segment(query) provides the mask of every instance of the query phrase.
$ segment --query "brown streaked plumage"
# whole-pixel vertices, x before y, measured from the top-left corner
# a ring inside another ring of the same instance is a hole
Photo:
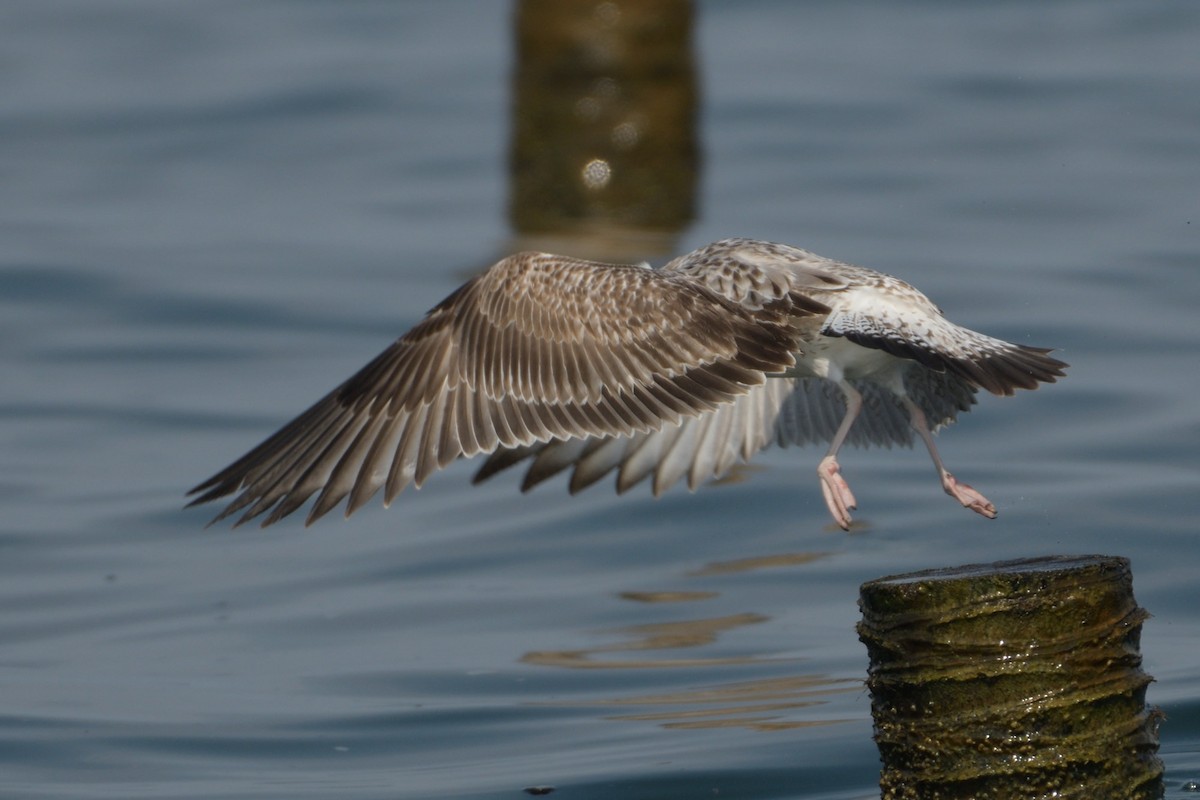
[[[754,304],[784,287],[827,306],[830,311],[801,321],[802,343],[796,366],[712,412],[627,437],[561,441],[496,452],[478,470],[477,482],[527,458],[532,459],[521,488],[526,490],[564,469],[573,468],[569,489],[575,493],[616,470],[618,492],[623,492],[649,477],[656,497],[686,476],[689,489],[723,475],[766,445],[830,443],[817,470],[828,509],[839,526],[848,530],[856,501],[840,472],[837,456],[843,444],[911,446],[914,431],[928,449],[945,491],[968,508],[993,519],[996,508],[973,488],[958,481],[943,465],[932,434],[972,406],[979,388],[1002,396],[1062,377],[1067,364],[1047,355],[1048,350],[1005,342],[950,323],[930,300],[912,286],[887,274],[825,258],[790,246],[746,239],[720,240],[669,263],[663,270],[687,275],[738,302]]]
[[[837,524],[848,528],[855,501],[835,459],[842,444],[911,444],[914,429],[927,446],[947,492],[984,516],[996,516],[991,503],[944,470],[930,433],[969,408],[979,387],[1002,395],[1060,378],[1066,365],[1037,348],[1014,345],[953,325],[918,290],[895,278],[789,247],[747,239],[724,239],[681,257],[660,270],[602,264],[540,253],[511,255],[456,291],[366,367],[242,458],[192,490],[197,504],[241,492],[214,522],[241,511],[237,525],[265,513],[264,526],[292,513],[316,493],[308,524],[346,500],[347,517],[383,488],[385,503],[459,457],[489,453],[476,481],[530,457],[524,490],[568,467],[575,492],[616,469],[619,492],[651,476],[656,495],[687,475],[689,487],[722,474],[772,441],[782,445],[829,440],[830,448],[818,470],[827,505]]]
[[[827,309],[803,296],[783,292],[757,303],[737,303],[685,275],[635,266],[609,265],[541,253],[522,253],[504,259],[436,305],[421,322],[351,378],[247,454],[191,491],[197,504],[241,492],[213,522],[242,511],[238,525],[269,511],[264,527],[291,513],[317,493],[306,522],[314,522],[348,496],[347,516],[384,488],[385,505],[410,483],[419,486],[432,472],[461,457],[567,439],[633,435],[709,412],[794,365],[799,342],[798,319]]]

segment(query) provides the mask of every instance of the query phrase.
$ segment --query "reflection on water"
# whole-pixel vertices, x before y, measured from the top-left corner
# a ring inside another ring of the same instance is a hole
[[[613,631],[633,636],[630,640],[584,649],[528,652],[520,659],[523,663],[578,669],[650,669],[760,663],[777,660],[752,657],[618,660],[595,660],[595,655],[697,647],[712,644],[720,634],[746,626],[767,622],[769,617],[751,612],[716,618],[707,618],[632,626]]]
[[[836,678],[820,673],[809,675],[798,674],[702,686],[701,688],[579,702],[534,703],[538,705],[652,707],[648,710],[605,717],[611,720],[660,723],[660,727],[674,729],[742,728],[764,731],[783,730],[831,724],[845,720],[812,715],[810,709],[824,705],[831,694],[861,691],[860,679]],[[530,665],[577,670],[581,669],[622,670],[675,669],[741,665],[781,665],[796,659],[755,656],[628,658],[621,654],[713,647],[721,636],[771,621],[767,614],[745,613],[629,626],[603,633],[624,635],[622,641],[585,648],[528,652],[519,660]],[[830,554],[802,552],[782,554],[711,563],[687,575],[693,577],[729,575],[763,569],[809,564]],[[617,596],[636,603],[663,604],[712,600],[720,596],[718,591],[624,591]]]
[[[796,675],[705,686],[697,689],[627,697],[615,697],[597,701],[541,703],[536,705],[652,707],[656,710],[610,716],[607,720],[656,722],[665,728],[689,729],[735,727],[764,731],[789,729],[831,724],[845,720],[802,715],[796,719],[797,712],[825,704],[827,695],[861,690],[861,680],[817,675]],[[778,664],[787,660],[752,656],[639,659],[613,659],[601,657],[622,653],[693,648],[712,645],[720,635],[770,620],[766,615],[747,613],[734,615],[631,626],[614,632],[632,637],[623,641],[584,649],[529,652],[520,659],[526,664],[573,669],[667,669],[758,664]],[[638,601],[647,595],[668,597],[668,602],[678,602],[682,593],[636,593]]]
[[[622,599],[638,602],[649,603],[663,603],[690,602],[711,599],[718,596],[718,592],[704,591],[648,591],[644,592],[632,591],[625,591],[617,595]]]
[[[636,669],[775,662],[780,659],[763,659],[754,657],[620,660],[597,660],[596,655],[698,647],[713,644],[721,634],[746,626],[767,622],[771,617],[755,613],[742,613],[733,615],[630,626],[612,632],[633,636],[629,640],[590,648],[529,652],[520,658],[523,663],[578,669]],[[687,577],[703,577],[735,574],[764,569],[805,565],[832,555],[824,552],[795,552],[710,563],[689,573]],[[719,592],[665,590],[661,591],[625,591],[618,594],[621,599],[642,603],[674,603],[710,600],[719,596]]]
[[[788,713],[824,705],[829,695],[861,691],[861,681],[854,679],[838,679],[823,675],[797,675],[713,686],[695,690],[602,701],[598,705],[681,706],[668,710],[611,716],[612,720],[661,722],[663,727],[683,729],[739,727],[765,731],[772,731],[826,725],[849,721],[844,719],[787,719]],[[694,706],[712,706],[699,709]]]
[[[739,463],[733,465],[724,475],[711,481],[710,485],[714,486],[723,485],[734,485],[742,483],[751,478],[755,473],[763,471],[765,468],[759,465],[744,463]]]
[[[733,574],[771,568],[793,566],[808,564],[821,559],[829,557],[832,553],[824,552],[797,552],[755,557],[710,563],[700,569],[690,572],[689,575],[696,577]]]

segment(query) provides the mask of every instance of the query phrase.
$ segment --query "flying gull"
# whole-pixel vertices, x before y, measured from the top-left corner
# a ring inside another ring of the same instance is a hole
[[[927,448],[945,491],[965,507],[994,519],[995,505],[945,469],[932,434],[972,406],[979,388],[1003,396],[1061,378],[1067,365],[1044,349],[1002,341],[953,324],[918,290],[897,278],[781,244],[735,237],[710,244],[658,268],[600,263],[530,251],[509,256],[459,288],[368,365],[234,463],[193,489],[193,505],[237,494],[213,523],[240,512],[239,525],[264,514],[263,527],[291,514],[316,493],[306,525],[345,501],[347,517],[383,489],[384,504],[459,458],[488,454],[474,481],[529,459],[522,491],[568,468],[572,494],[615,470],[618,493],[649,478],[656,497],[685,476],[690,489],[724,474],[768,444],[830,443],[817,471],[826,504],[837,525],[848,530],[857,503],[837,462],[842,445],[912,445],[914,432]]]

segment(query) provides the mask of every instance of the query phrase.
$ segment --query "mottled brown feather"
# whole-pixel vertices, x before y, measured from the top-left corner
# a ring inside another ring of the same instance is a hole
[[[829,441],[847,411],[843,390],[860,392],[864,407],[848,434],[849,445],[908,445],[914,440],[903,398],[918,406],[935,430],[972,406],[979,388],[1003,396],[1061,378],[1067,366],[1044,349],[1006,342],[951,324],[925,295],[896,278],[790,247],[746,239],[724,239],[681,257],[657,271],[526,252],[503,260],[434,307],[414,328],[336,389],[240,459],[193,490],[196,504],[238,493],[217,519],[241,512],[237,525],[268,512],[264,526],[294,512],[315,493],[309,524],[345,500],[348,516],[383,488],[385,504],[459,457],[489,454],[475,481],[530,458],[523,491],[568,468],[574,493],[616,470],[618,492],[649,478],[656,496],[684,477],[692,489],[766,446]],[[833,346],[840,339],[861,349]]]
[[[401,338],[325,397],[237,461],[195,488],[193,505],[240,493],[216,519],[244,511],[237,525],[270,511],[264,525],[290,514],[316,493],[307,521],[311,523],[346,499],[347,515],[366,503],[382,487],[388,504],[408,483],[419,484],[457,458],[575,437],[628,436],[710,411],[793,364],[800,334],[796,320],[814,313],[812,301],[779,303],[778,308],[739,304],[684,275],[629,266],[608,265],[528,252],[505,259],[455,291]]]
[[[950,423],[973,404],[979,388],[1003,396],[1062,378],[1067,365],[1049,355],[1050,349],[1008,343],[949,323],[925,296],[903,281],[868,269],[838,262],[784,245],[729,238],[681,257],[663,269],[690,277],[731,300],[767,313],[779,298],[789,297],[783,313],[812,312],[796,322],[804,333],[805,349],[825,338],[843,338],[869,350],[879,350],[896,357],[895,367],[909,396],[924,413],[934,429]],[[686,474],[689,486],[725,474],[737,459],[746,460],[765,444],[810,444],[831,441],[846,411],[844,395],[835,383],[798,371],[795,378],[776,378],[700,417],[686,416],[655,431],[634,433],[618,453],[605,441],[582,449],[569,442],[552,441],[512,451],[499,449],[482,465],[475,481],[532,458],[521,489],[526,490],[561,471],[574,469],[569,488],[575,492],[617,469],[617,492],[624,492],[651,476],[656,496]],[[847,443],[859,446],[910,446],[914,440],[908,414],[887,383],[874,376],[850,381],[863,396],[863,410],[849,432]],[[743,347],[740,368],[770,369],[755,363],[753,344]],[[603,462],[596,453],[615,454]]]

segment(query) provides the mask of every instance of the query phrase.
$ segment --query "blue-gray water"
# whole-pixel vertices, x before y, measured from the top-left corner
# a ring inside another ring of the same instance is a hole
[[[903,276],[931,294],[956,321],[1015,341],[1058,347],[1072,368],[1065,382],[1003,401],[989,397],[940,439],[948,464],[1001,508],[990,523],[944,497],[922,451],[848,451],[843,460],[867,527],[849,535],[830,528],[815,477],[816,450],[765,453],[739,482],[654,499],[598,488],[570,499],[560,481],[522,497],[510,475],[471,489],[469,464],[457,465],[394,504],[305,529],[295,520],[267,530],[204,528],[210,509],[180,510],[182,494],[354,371],[505,245],[512,11],[505,2],[8,2],[0,8],[0,797],[25,798],[520,798],[524,787],[549,785],[566,798],[863,798],[878,794],[862,646],[854,633],[858,584],[891,572],[1054,553],[1105,553],[1132,559],[1138,600],[1153,613],[1142,640],[1152,700],[1168,714],[1161,732],[1169,798],[1200,773],[1200,423],[1200,46],[1200,6],[1193,2],[700,3],[695,47],[702,95],[700,213],[680,247],[738,234],[784,241]]]

